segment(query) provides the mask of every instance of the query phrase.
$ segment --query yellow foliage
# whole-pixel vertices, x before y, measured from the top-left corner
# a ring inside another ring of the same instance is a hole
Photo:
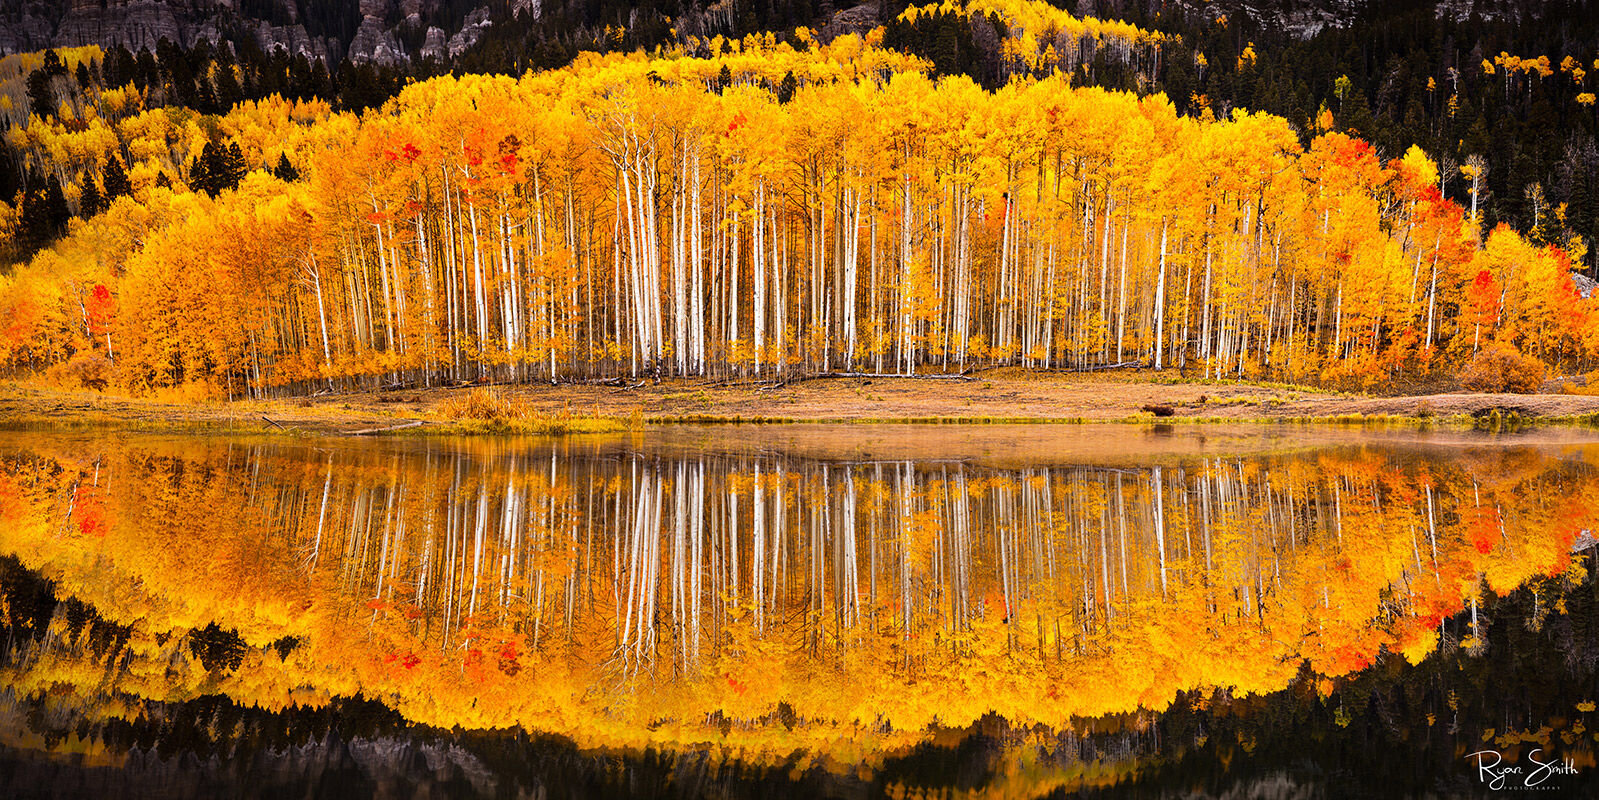
[[[1412,145],[1401,160],[1402,165],[1416,175],[1416,182],[1421,185],[1431,186],[1438,184],[1439,172],[1437,164],[1422,151],[1419,146]]]
[[[401,443],[360,448],[139,438],[81,448],[57,437],[22,435],[0,481],[0,547],[131,632],[124,668],[112,671],[65,647],[9,680],[13,686],[82,685],[159,701],[213,692],[268,709],[358,694],[387,703],[412,720],[448,727],[528,726],[570,735],[587,746],[683,746],[710,740],[746,746],[756,760],[804,749],[837,755],[916,745],[932,725],[964,726],[994,710],[1018,725],[1066,729],[1075,717],[1164,709],[1178,691],[1270,692],[1293,683],[1308,660],[1322,697],[1384,649],[1418,661],[1481,576],[1499,586],[1566,572],[1575,530],[1591,524],[1594,475],[1569,449],[1489,449],[1445,464],[1405,451],[1318,449],[1252,459],[1191,461],[1182,471],[953,468],[928,472],[761,460],[762,469],[633,450],[636,440],[575,460],[555,452],[529,459],[526,441],[449,442],[444,450]],[[230,673],[206,673],[182,639],[209,624],[236,631],[248,650]],[[1315,512],[1293,528],[1275,512],[1292,495]],[[1158,491],[1165,500],[1160,535],[1145,513]],[[266,647],[288,636],[300,642],[285,659]],[[819,550],[811,538],[820,519],[833,526]],[[732,725],[726,734],[707,721],[718,713]]]

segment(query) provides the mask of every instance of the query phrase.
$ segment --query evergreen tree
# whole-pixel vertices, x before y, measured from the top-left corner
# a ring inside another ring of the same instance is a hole
[[[276,165],[273,169],[272,174],[279,179],[285,182],[297,182],[300,178],[300,173],[288,159],[286,153],[280,153],[280,157]]]
[[[778,88],[777,95],[778,103],[785,104],[791,101],[798,87],[797,81],[792,71],[788,71],[783,78]]]
[[[200,192],[213,196],[217,193],[214,180],[211,174],[212,166],[215,162],[215,143],[207,142],[202,151],[201,155],[192,160],[190,165],[188,182],[190,187],[193,191]]]
[[[311,65],[307,87],[306,99],[316,98],[331,101],[338,99],[333,89],[333,84],[326,65],[323,60],[319,59]]]
[[[54,95],[49,74],[43,68],[31,72],[27,79],[27,95],[29,99],[32,113],[43,119],[47,119],[53,116],[56,110]]]
[[[114,155],[108,154],[105,165],[102,170],[102,180],[104,187],[104,201],[107,207],[118,198],[131,195],[132,191],[131,183],[124,169],[121,160]]]
[[[213,197],[225,190],[236,188],[249,171],[242,154],[236,142],[225,147],[209,141],[204,147],[201,154],[191,165],[189,184],[196,191],[202,191]]]
[[[47,217],[52,237],[58,236],[65,232],[66,228],[72,217],[60,181],[53,175],[48,178],[45,196],[45,200]]]
[[[67,74],[67,70],[58,53],[53,49],[49,49],[44,52],[42,69],[51,77],[63,76]]]
[[[286,95],[298,100],[306,100],[316,96],[315,90],[312,65],[303,54],[296,54],[288,63],[285,72],[285,79]]]
[[[960,72],[960,58],[957,25],[954,15],[938,15],[937,30],[933,40],[930,54],[936,75],[952,75]]]
[[[218,148],[219,160],[219,167],[217,171],[220,189],[232,189],[237,188],[249,171],[248,167],[241,150],[236,142],[229,144],[227,148]]]
[[[22,242],[24,254],[31,253],[53,238],[49,214],[45,194],[39,187],[37,178],[28,182],[28,186],[23,195],[19,226],[18,239]]]
[[[146,48],[141,48],[135,63],[136,67],[134,81],[136,86],[142,91],[160,83],[160,69],[153,54]]]
[[[121,43],[107,51],[102,69],[105,81],[108,86],[119,87],[135,80],[137,66],[134,55]]]
[[[200,106],[199,90],[196,84],[196,75],[182,49],[166,38],[162,38],[157,45],[155,59],[158,65],[158,82],[164,77],[164,85],[167,89],[167,102],[202,111],[210,110]]]
[[[98,186],[92,175],[85,175],[79,207],[79,216],[86,219],[91,217],[104,210],[102,197]]]
[[[214,83],[214,95],[221,113],[225,113],[246,97],[235,73],[234,60],[225,48],[221,48],[216,66],[216,75]]]
[[[206,113],[219,114],[225,113],[226,109],[221,107],[211,83],[206,77],[202,76],[195,81],[196,88],[193,107]]]
[[[5,136],[0,135],[0,202],[13,203],[18,193],[23,187],[22,177],[19,171],[9,143]]]

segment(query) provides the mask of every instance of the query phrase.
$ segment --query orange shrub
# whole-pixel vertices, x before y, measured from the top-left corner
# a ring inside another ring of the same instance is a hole
[[[71,389],[83,388],[98,391],[104,390],[110,381],[112,370],[112,363],[102,355],[92,350],[83,350],[75,354],[67,361],[51,367],[47,372],[48,379],[60,386]]]
[[[1460,377],[1461,387],[1478,392],[1510,392],[1528,394],[1538,392],[1545,378],[1545,365],[1535,357],[1524,355],[1510,345],[1493,345],[1478,353],[1467,365]]]

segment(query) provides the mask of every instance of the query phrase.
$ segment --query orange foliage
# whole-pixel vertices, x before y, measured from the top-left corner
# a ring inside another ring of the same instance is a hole
[[[1385,648],[1416,661],[1439,644],[1438,624],[1486,584],[1498,591],[1566,568],[1574,535],[1594,526],[1595,452],[1520,442],[1515,448],[1459,450],[1449,463],[1406,449],[1315,449],[1285,456],[1187,459],[1160,472],[1130,465],[1114,470],[954,466],[922,471],[790,461],[722,461],[603,449],[594,458],[525,453],[522,445],[477,443],[460,452],[422,452],[398,443],[366,450],[163,440],[84,446],[24,437],[0,478],[0,547],[134,633],[124,668],[80,670],[66,651],[6,680],[26,693],[67,677],[157,700],[213,691],[271,709],[357,693],[388,703],[411,719],[447,727],[526,726],[561,732],[592,744],[679,744],[729,736],[755,753],[916,743],[930,723],[963,726],[994,710],[1021,725],[1067,726],[1074,717],[1164,708],[1179,691],[1225,687],[1237,693],[1274,691],[1294,680],[1302,664],[1329,678],[1365,667]],[[213,624],[237,631],[248,647],[237,671],[207,674],[185,656],[185,633]],[[288,636],[301,643],[283,659],[267,646]],[[729,735],[704,721],[718,712],[734,722]],[[803,724],[771,724],[781,704]]]
[[[1497,344],[1489,347],[1474,357],[1460,377],[1461,385],[1466,389],[1479,392],[1495,392],[1534,393],[1540,390],[1544,381],[1546,372],[1545,366],[1535,358],[1521,354],[1509,345]]]

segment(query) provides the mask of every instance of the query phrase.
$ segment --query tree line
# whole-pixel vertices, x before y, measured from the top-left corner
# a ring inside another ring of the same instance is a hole
[[[1040,23],[1133,61],[1157,58],[1166,38],[1117,23],[1079,22],[1049,7],[997,5],[1011,40],[1008,83],[994,91],[884,46],[887,30],[822,43],[802,28],[794,45],[770,35],[690,40],[654,56],[585,55],[568,68],[524,75],[443,77],[412,85],[380,110],[358,114],[317,100],[244,102],[222,117],[199,117],[180,107],[141,108],[136,95],[107,88],[88,98],[84,118],[30,125],[7,138],[31,168],[48,169],[66,191],[21,208],[60,231],[61,200],[102,213],[7,279],[7,367],[41,369],[94,360],[96,380],[143,390],[189,385],[227,396],[399,384],[669,376],[780,378],[828,371],[955,372],[996,365],[1075,370],[1121,365],[1358,386],[1455,372],[1484,352],[1516,351],[1567,375],[1593,369],[1599,346],[1568,271],[1587,256],[1582,238],[1559,247],[1489,224],[1481,180],[1472,180],[1469,211],[1443,195],[1450,169],[1415,146],[1396,158],[1338,130],[1338,113],[1322,109],[1309,140],[1288,120],[1263,113],[1185,114],[1164,97],[1073,87]],[[125,204],[105,188],[125,161],[134,189]]]
[[[119,384],[149,388],[199,383],[231,395],[401,383],[662,376],[784,376],[841,370],[911,373],[1006,365],[1073,370],[1119,364],[1181,368],[1216,377],[1271,377],[1356,385],[1456,368],[1488,348],[1513,347],[1568,373],[1594,364],[1590,309],[1569,281],[1570,254],[1483,223],[1439,194],[1440,168],[1419,149],[1385,162],[1368,143],[1328,129],[1305,147],[1288,121],[1260,113],[1213,121],[1182,115],[1163,98],[1070,87],[1061,75],[1012,82],[991,93],[962,76],[930,80],[920,62],[873,45],[877,34],[799,48],[752,36],[715,58],[588,57],[569,69],[525,76],[442,78],[411,86],[379,114],[355,115],[312,103],[242,105],[219,124],[237,140],[224,149],[194,130],[186,176],[202,195],[150,183],[8,282],[19,309],[7,363],[43,367],[94,351],[115,364]],[[59,269],[63,252],[102,247],[105,270]],[[72,306],[102,284],[116,300],[101,322]],[[300,181],[286,184],[266,171],[285,159]],[[107,136],[158,123],[149,111]],[[239,186],[211,185],[212,162]],[[130,223],[139,237],[105,235]]]

